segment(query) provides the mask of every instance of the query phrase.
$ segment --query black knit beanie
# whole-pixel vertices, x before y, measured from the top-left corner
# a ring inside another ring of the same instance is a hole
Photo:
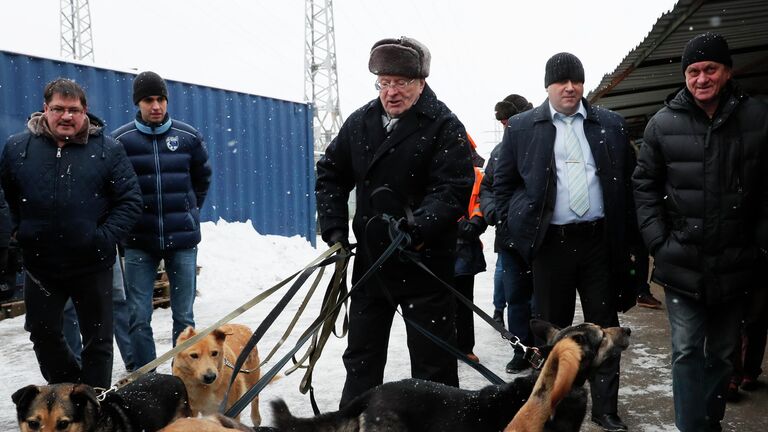
[[[545,72],[545,88],[549,86],[550,84],[567,80],[583,83],[585,79],[584,69],[580,60],[573,54],[565,52],[561,52],[552,56],[546,63]]]
[[[394,75],[412,78],[424,78],[428,77],[430,70],[431,54],[425,45],[414,39],[403,36],[398,39],[383,39],[375,43],[371,49],[369,61],[369,71],[376,75]]]
[[[157,74],[150,71],[140,73],[136,76],[133,82],[133,100],[135,105],[138,105],[140,101],[146,97],[153,96],[162,96],[168,99],[168,93],[165,81]]]
[[[703,61],[713,61],[731,67],[732,62],[727,41],[722,35],[716,33],[708,32],[699,35],[690,40],[686,45],[681,58],[682,70],[684,74],[688,66],[691,64]]]
[[[494,108],[496,120],[505,120],[519,113],[529,110],[533,108],[532,104],[524,97],[516,94],[511,94],[496,104]]]

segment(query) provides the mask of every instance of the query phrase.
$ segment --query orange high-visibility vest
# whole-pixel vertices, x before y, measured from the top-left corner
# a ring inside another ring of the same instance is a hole
[[[472,192],[469,203],[467,214],[470,219],[474,216],[478,216],[482,217],[483,214],[480,208],[480,187],[484,174],[482,170],[478,167],[474,167],[475,177],[475,181],[473,187]]]

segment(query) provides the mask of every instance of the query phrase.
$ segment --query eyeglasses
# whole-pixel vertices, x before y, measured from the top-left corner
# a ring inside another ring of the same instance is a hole
[[[65,113],[69,114],[74,117],[82,115],[84,112],[84,110],[80,108],[76,108],[72,107],[68,108],[56,106],[52,107],[49,107],[49,111],[53,113],[53,114],[57,116],[61,116],[65,114]]]
[[[407,80],[399,79],[401,80],[390,81],[386,81],[382,82],[377,80],[374,85],[375,89],[379,91],[386,90],[393,88],[399,90],[401,90],[413,83],[416,79]]]

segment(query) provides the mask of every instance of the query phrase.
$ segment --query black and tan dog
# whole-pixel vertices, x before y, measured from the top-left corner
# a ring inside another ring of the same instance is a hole
[[[604,329],[596,325],[587,323],[560,329],[544,321],[532,320],[531,326],[534,333],[546,341],[545,353],[550,354],[537,384],[538,374],[518,378],[504,385],[491,385],[477,391],[465,390],[421,380],[411,379],[382,384],[360,396],[338,411],[311,418],[296,418],[291,415],[283,400],[272,402],[276,426],[281,431],[299,432],[308,431],[346,432],[361,431],[443,431],[466,432],[499,431],[508,427],[516,430],[578,431],[586,413],[587,395],[582,386],[590,374],[607,358],[617,355],[628,346],[630,329],[617,327]],[[529,397],[537,399],[526,407],[529,418],[516,424],[510,424],[514,416],[525,404]],[[562,348],[552,348],[562,341]],[[541,404],[552,403],[548,408]]]
[[[29,385],[18,390],[11,396],[16,405],[18,422],[21,432],[155,432],[178,418],[191,415],[184,383],[179,378],[169,375],[152,373],[143,376],[118,390],[107,394],[103,401],[99,402],[93,388],[84,384],[71,384],[67,383],[44,386]]]

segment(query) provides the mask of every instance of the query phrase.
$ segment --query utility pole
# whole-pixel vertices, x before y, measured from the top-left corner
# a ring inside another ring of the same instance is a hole
[[[342,120],[339,104],[338,81],[335,48],[335,37],[332,0],[305,0],[305,100],[314,104],[313,126],[314,134],[314,146],[316,154],[323,152],[337,134],[341,126]]]
[[[63,58],[71,58],[77,60],[86,60],[95,61],[94,55],[90,13],[88,0],[60,0],[60,53]]]

